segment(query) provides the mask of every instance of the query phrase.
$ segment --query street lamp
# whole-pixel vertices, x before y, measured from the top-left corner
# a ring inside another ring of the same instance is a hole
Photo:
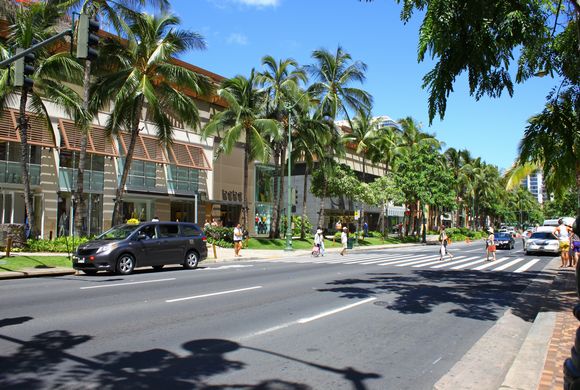
[[[292,221],[291,198],[291,157],[292,149],[291,126],[291,113],[295,106],[299,104],[304,97],[309,95],[305,93],[293,104],[287,103],[285,107],[288,112],[288,145],[287,149],[288,153],[288,162],[287,193],[287,217],[286,240],[286,244],[285,251],[293,251],[292,240]]]

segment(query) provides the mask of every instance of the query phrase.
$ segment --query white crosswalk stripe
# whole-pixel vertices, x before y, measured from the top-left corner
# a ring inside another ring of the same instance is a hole
[[[316,257],[300,257],[277,259],[281,262],[303,264],[309,263],[324,264],[341,264],[357,266],[370,266],[372,265],[386,267],[390,266],[397,267],[425,268],[436,269],[463,270],[483,271],[486,270],[497,272],[509,272],[520,273],[528,271],[534,267],[541,259],[529,259],[520,255],[520,257],[510,256],[503,257],[491,262],[487,262],[485,258],[480,255],[476,256],[470,256],[465,253],[474,251],[465,251],[449,260],[440,261],[440,255],[432,250],[426,251],[416,251],[404,251],[408,253],[386,253],[382,254],[379,252],[363,253],[351,252],[346,256],[340,256],[335,253],[327,253],[327,256],[315,258]]]
[[[514,273],[521,273],[526,271],[538,262],[541,260],[539,259],[533,259],[526,264],[514,271]]]

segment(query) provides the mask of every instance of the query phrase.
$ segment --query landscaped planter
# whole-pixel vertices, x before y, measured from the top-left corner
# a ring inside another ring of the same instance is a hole
[[[8,238],[11,237],[12,239],[12,248],[24,248],[26,243],[25,230],[25,224],[0,224],[0,247],[4,249],[6,245]]]

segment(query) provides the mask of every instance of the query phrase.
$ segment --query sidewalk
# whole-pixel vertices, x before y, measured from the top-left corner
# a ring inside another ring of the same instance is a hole
[[[208,257],[200,263],[200,266],[210,263],[216,263],[236,261],[255,260],[271,260],[279,258],[290,258],[310,255],[311,251],[302,249],[290,251],[278,250],[268,250],[242,249],[241,253],[242,257],[234,257],[234,248],[227,248],[215,247],[216,251],[217,259],[214,255],[212,247],[208,245]],[[74,269],[62,267],[54,268],[29,268],[23,269],[17,272],[0,272],[0,280],[5,279],[9,279],[31,277],[54,276],[76,274]],[[356,247],[348,251],[374,250],[387,248],[417,246],[424,245],[419,243],[410,243],[406,244],[389,244],[372,246]],[[18,252],[13,252],[10,256],[68,256],[68,253]],[[327,253],[339,252],[341,248],[331,248],[326,250]]]

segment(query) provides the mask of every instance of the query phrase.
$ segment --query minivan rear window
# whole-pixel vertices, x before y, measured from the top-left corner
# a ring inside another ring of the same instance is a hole
[[[185,236],[189,237],[192,236],[197,236],[201,234],[201,231],[194,225],[182,225],[182,235]]]
[[[159,236],[163,238],[168,237],[178,237],[179,233],[179,228],[177,224],[160,224],[159,227]]]

